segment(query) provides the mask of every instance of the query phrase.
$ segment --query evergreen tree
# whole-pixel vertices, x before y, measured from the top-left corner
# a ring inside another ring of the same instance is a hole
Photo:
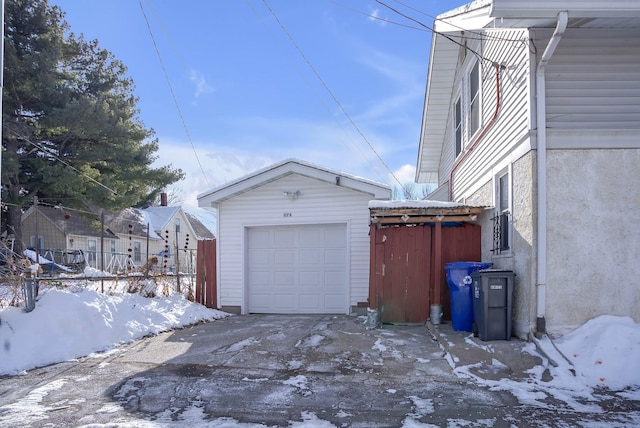
[[[3,228],[21,242],[20,220],[21,210],[35,196],[50,203],[79,208],[94,206],[114,210],[132,206],[141,207],[150,205],[164,187],[183,178],[183,172],[169,167],[151,168],[159,145],[152,130],[146,129],[139,119],[133,81],[126,76],[126,67],[107,50],[101,49],[97,41],[87,41],[70,33],[62,11],[45,0],[7,0],[5,14],[5,40],[2,144],[3,148],[2,175]]]

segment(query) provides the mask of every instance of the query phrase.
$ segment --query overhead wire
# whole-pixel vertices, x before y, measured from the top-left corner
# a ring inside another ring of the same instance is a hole
[[[139,0],[139,5],[145,21],[157,55],[159,60],[162,71],[169,88],[173,100],[184,129],[195,156],[200,169],[204,177],[206,183],[209,188],[210,186],[207,176],[201,163],[184,117],[176,96],[161,55],[154,35],[150,24],[142,4],[142,0]]]
[[[438,32],[431,27],[412,17],[387,4],[380,0],[374,0],[379,4],[389,9],[395,13],[427,29],[433,33],[443,37],[456,44],[464,48],[476,56],[479,60],[493,63],[495,62],[485,57],[479,53],[475,50],[460,42],[459,42],[449,35],[439,32]]]
[[[27,137],[17,132],[6,125],[3,127],[22,140],[32,145],[49,156],[55,159],[61,163],[68,167],[83,177],[103,188],[117,196],[119,194],[114,190],[90,176],[84,173],[74,166],[67,161],[63,160],[49,149],[46,148],[39,144],[32,141]]]
[[[515,42],[523,42],[523,39],[514,39],[506,38],[491,34],[482,33],[477,31],[471,30],[466,29],[456,24],[451,22],[446,23],[465,32],[465,37],[471,40],[485,40],[489,39],[498,41]],[[391,0],[409,9],[432,19],[435,21],[445,21],[435,16],[431,15],[403,2],[399,0]],[[467,32],[469,34],[477,35],[477,38],[469,37],[466,36]],[[436,34],[442,34],[432,29],[431,31]]]
[[[340,102],[316,69],[289,32],[269,5],[267,0],[263,0],[264,5],[298,52],[327,92],[360,136],[366,143],[382,164],[403,190],[405,190],[405,187],[370,142],[356,123]]]
[[[350,11],[363,16],[386,23],[411,29],[419,31],[428,31],[428,30],[418,27],[401,23],[384,18],[364,12],[339,2],[335,0],[326,0],[331,3]]]
[[[292,60],[293,65],[296,69],[309,88],[316,97],[321,106],[324,108],[335,121],[338,126],[345,132],[344,124],[337,120],[337,119],[329,107],[308,80],[302,72]],[[346,142],[343,142],[347,148],[355,148],[360,156],[368,163],[373,162],[364,152],[360,146],[354,141],[350,141],[351,145],[347,145]],[[266,31],[271,31],[271,28],[269,28],[252,5],[250,0],[244,0],[248,7],[256,17],[265,27]],[[375,165],[372,166],[375,172],[383,182],[387,179],[378,171]],[[275,37],[273,33],[269,32],[276,42],[278,41]],[[351,138],[353,137],[349,136],[347,137]]]

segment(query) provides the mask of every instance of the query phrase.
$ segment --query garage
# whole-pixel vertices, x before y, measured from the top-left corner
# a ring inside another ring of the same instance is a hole
[[[298,313],[310,314],[323,313],[345,313],[348,304],[347,295],[347,253],[346,226],[342,224],[330,224],[326,225],[313,225],[257,227],[247,229],[247,264],[248,312],[253,313],[270,313],[275,314]]]
[[[217,269],[215,294],[219,309],[236,314],[260,313],[271,314],[336,314],[367,313],[369,288],[369,203],[374,200],[388,200],[392,194],[389,186],[346,173],[297,160],[286,160],[230,182],[198,196],[199,206],[215,210],[217,219],[215,264]]]

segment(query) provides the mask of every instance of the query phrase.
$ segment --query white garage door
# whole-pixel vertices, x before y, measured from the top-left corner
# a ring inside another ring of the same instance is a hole
[[[347,254],[346,225],[342,224],[334,225],[314,225],[258,227],[248,229],[248,311],[254,313],[347,313]]]

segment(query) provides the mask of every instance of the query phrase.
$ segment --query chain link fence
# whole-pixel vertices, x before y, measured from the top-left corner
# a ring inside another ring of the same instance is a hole
[[[197,241],[177,228],[160,232],[151,230],[151,226],[125,211],[108,216],[35,203],[23,209],[20,241],[12,233],[0,239],[0,309],[10,306],[23,307],[28,311],[33,310],[39,294],[53,288],[80,287],[106,293],[137,293],[150,297],[180,293],[190,300],[194,301],[197,253]]]

